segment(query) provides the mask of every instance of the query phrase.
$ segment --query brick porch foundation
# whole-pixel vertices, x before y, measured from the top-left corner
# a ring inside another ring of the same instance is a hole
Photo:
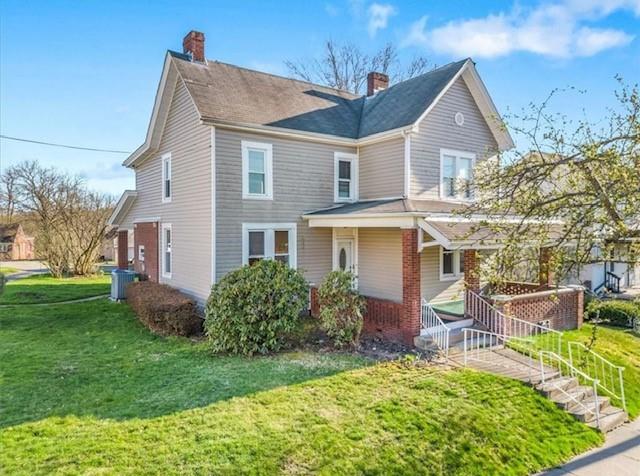
[[[159,257],[158,238],[158,222],[146,222],[144,223],[136,223],[134,226],[134,270],[143,277],[154,282],[158,282],[159,270],[158,255]],[[140,261],[140,246],[144,246],[144,261]]]

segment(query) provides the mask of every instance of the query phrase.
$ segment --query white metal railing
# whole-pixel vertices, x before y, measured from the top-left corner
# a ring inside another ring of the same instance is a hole
[[[528,373],[528,381],[532,382],[532,371],[537,365],[537,354],[533,349],[532,340],[513,337],[508,337],[491,332],[472,328],[465,328],[463,331],[463,351],[464,365],[467,366],[469,360],[487,363],[504,368],[522,370],[523,365],[527,367]],[[498,355],[494,352],[496,348],[513,347],[518,347],[518,350],[523,356],[523,360],[516,360]]]
[[[620,402],[625,412],[627,411],[624,389],[624,384],[623,375],[624,367],[616,365],[590,349],[582,343],[573,341],[569,341],[568,345],[569,361],[572,366],[589,375],[597,381],[599,388]]]
[[[590,414],[594,414],[598,428],[600,429],[600,401],[598,395],[598,380],[590,376],[576,368],[568,361],[553,351],[539,351],[541,380],[542,385],[547,385],[559,391],[579,407],[581,408],[585,416],[585,422]],[[562,378],[577,378],[581,384],[590,385],[593,389],[594,395],[593,408],[586,406],[583,401],[577,398],[576,395],[569,393],[561,384]]]
[[[421,326],[424,334],[428,335],[440,350],[448,357],[450,328],[447,326],[437,314],[431,305],[424,299],[422,299],[421,308]]]
[[[465,311],[475,320],[484,326],[491,332],[507,337],[511,337],[520,339],[531,338],[531,342],[537,349],[550,350],[560,354],[562,349],[562,333],[551,328],[506,315],[499,310],[481,296],[471,290],[467,290],[465,294]]]

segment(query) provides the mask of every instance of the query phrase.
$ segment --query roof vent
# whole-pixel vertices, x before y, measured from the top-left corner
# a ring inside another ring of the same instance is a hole
[[[387,74],[378,72],[370,72],[367,76],[367,96],[371,96],[382,90],[386,89],[389,84],[389,78]]]
[[[183,42],[183,53],[190,55],[192,61],[204,63],[205,61],[205,55],[204,48],[205,38],[204,33],[192,30],[184,37]]]

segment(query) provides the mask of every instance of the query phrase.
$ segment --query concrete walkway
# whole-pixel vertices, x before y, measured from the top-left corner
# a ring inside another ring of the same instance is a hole
[[[0,308],[17,307],[35,307],[48,306],[68,304],[85,302],[97,300],[107,298],[111,295],[108,294],[99,295],[71,300],[54,302],[36,303],[5,304],[1,304]]]
[[[5,276],[9,281],[32,276],[39,274],[43,274],[48,272],[47,268],[40,262],[35,260],[33,261],[0,261],[0,267],[6,267],[18,269],[20,271]]]
[[[637,419],[618,428],[607,434],[605,445],[582,454],[564,465],[541,474],[548,476],[563,476],[567,475],[584,476],[640,476],[640,418]]]

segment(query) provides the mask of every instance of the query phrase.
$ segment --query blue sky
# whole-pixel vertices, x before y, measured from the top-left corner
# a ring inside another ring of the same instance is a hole
[[[614,75],[619,74],[632,83],[640,81],[640,0],[553,0],[541,2],[513,1],[424,1],[366,0],[298,1],[121,1],[43,1],[3,0],[0,4],[0,127],[2,134],[53,142],[132,151],[143,142],[166,49],[180,50],[182,37],[192,28],[206,33],[206,57],[279,74],[287,74],[282,61],[319,55],[324,40],[352,41],[371,52],[392,40],[406,59],[420,53],[439,65],[467,56],[473,57],[481,75],[501,112],[520,110],[531,102],[540,102],[552,88],[571,86],[586,90],[589,94],[563,97],[553,105],[574,118],[583,114],[597,121],[613,103]],[[0,145],[0,168],[28,158],[84,175],[91,187],[118,195],[123,188],[133,188],[133,174],[119,165],[126,156],[67,150],[1,140]]]

